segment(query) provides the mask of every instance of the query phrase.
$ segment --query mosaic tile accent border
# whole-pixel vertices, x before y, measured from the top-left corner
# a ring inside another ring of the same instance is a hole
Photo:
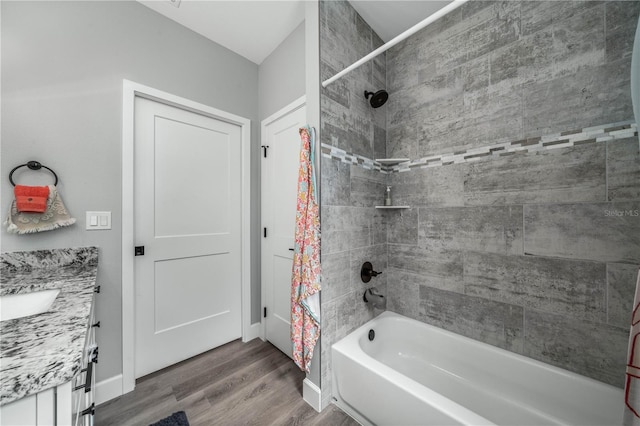
[[[609,140],[620,139],[638,136],[637,123],[627,121],[562,132],[516,141],[497,144],[450,153],[425,157],[393,165],[383,165],[376,161],[323,143],[321,147],[322,156],[328,158],[355,165],[371,170],[377,170],[383,173],[405,172],[414,169],[444,166],[520,154],[538,151],[562,148],[605,142]]]
[[[357,165],[369,170],[375,170],[383,172],[389,172],[385,170],[386,167],[377,162],[372,159],[355,154],[327,144],[323,143],[321,145],[321,153],[323,157],[343,162],[348,164]]]

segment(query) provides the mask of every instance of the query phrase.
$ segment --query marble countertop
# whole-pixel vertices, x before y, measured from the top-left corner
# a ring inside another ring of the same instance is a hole
[[[0,295],[17,294],[48,289],[62,289],[48,312],[0,322],[0,406],[24,397],[70,381],[81,369],[83,352],[96,282],[98,259],[98,249],[94,247],[30,251],[0,254]]]

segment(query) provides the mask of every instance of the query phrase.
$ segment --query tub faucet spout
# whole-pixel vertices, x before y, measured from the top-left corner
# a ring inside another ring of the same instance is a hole
[[[386,299],[384,295],[380,294],[376,287],[373,287],[368,289],[364,292],[363,299],[366,303],[376,308],[381,309],[386,309]]]

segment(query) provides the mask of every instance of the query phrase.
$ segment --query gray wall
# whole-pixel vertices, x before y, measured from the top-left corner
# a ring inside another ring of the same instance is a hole
[[[259,65],[259,118],[263,120],[305,94],[305,26],[304,21]]]
[[[383,202],[385,176],[376,171],[344,163],[327,157],[325,145],[321,159],[321,201],[322,235],[321,243],[323,276],[321,300],[322,322],[321,379],[323,407],[331,401],[331,377],[330,350],[332,344],[374,316],[374,312],[366,307],[362,300],[363,291],[374,284],[386,294],[386,273],[366,286],[359,278],[360,267],[365,260],[371,260],[376,269],[386,269],[386,231],[382,223],[383,218],[373,206]],[[385,112],[381,109],[375,111],[364,97],[364,90],[375,91],[385,88],[385,59],[383,55],[321,91],[321,142],[368,158],[384,156]],[[382,44],[379,38],[346,1],[322,1],[320,5],[320,68],[321,80],[330,77]]]
[[[97,334],[102,356],[98,376],[98,381],[120,374],[122,370],[121,321],[121,151],[122,79],[127,79],[252,119],[252,171],[252,195],[259,191],[258,94],[258,67],[247,60],[150,10],[136,2],[2,2],[2,178],[3,209],[8,208],[12,190],[6,175],[11,168],[34,158],[53,168],[60,176],[59,190],[68,209],[79,220],[74,226],[46,233],[22,236],[10,235],[2,230],[2,251],[10,251],[94,245],[100,247],[99,278],[102,290],[97,303],[97,314],[103,324]],[[113,229],[109,231],[84,231],[85,210],[112,210]],[[259,235],[259,205],[254,204],[252,214],[253,235]],[[252,293],[259,296],[259,271],[253,270]],[[28,183],[32,177],[23,172],[19,177],[21,183]],[[259,311],[252,312],[254,321],[259,321]],[[40,173],[31,182],[42,182]]]
[[[323,339],[341,337],[365,321],[357,273],[364,257],[385,269],[389,310],[618,386],[623,384],[629,318],[640,257],[640,162],[631,106],[629,75],[631,47],[640,8],[639,2],[470,2],[387,52],[386,77],[390,100],[382,109],[386,115],[386,155],[375,148],[376,136],[360,116],[359,93],[354,92],[352,79],[369,80],[367,69],[358,76],[341,79],[323,93],[323,142],[348,152],[324,147],[322,171],[323,209]],[[323,71],[333,67],[322,79],[353,61],[349,54],[359,41],[349,34],[364,26],[344,10],[349,7],[341,2],[323,2],[326,17],[321,38]],[[377,173],[362,169],[374,157],[409,157],[412,164]],[[392,184],[395,204],[410,204],[412,209],[376,214],[370,206],[381,203],[384,184]],[[331,393],[329,358],[323,357],[323,392]],[[353,158],[357,153],[359,166],[343,164],[339,158]],[[340,21],[332,13],[349,17]],[[323,356],[331,347],[323,345]]]

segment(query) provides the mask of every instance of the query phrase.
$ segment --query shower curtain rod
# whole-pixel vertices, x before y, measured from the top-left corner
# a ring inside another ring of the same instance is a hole
[[[326,87],[333,82],[372,59],[424,28],[428,25],[467,2],[467,0],[456,0],[439,10],[422,21],[416,24],[404,32],[395,37],[391,40],[351,65],[330,78],[322,82],[322,86]]]

